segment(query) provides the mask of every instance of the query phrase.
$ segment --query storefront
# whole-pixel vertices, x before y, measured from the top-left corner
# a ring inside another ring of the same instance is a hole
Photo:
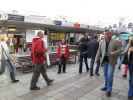
[[[74,45],[77,41],[79,37],[80,33],[85,33],[91,31],[86,27],[80,27],[83,26],[78,23],[74,24],[70,23],[66,23],[56,20],[53,21],[45,17],[41,16],[27,16],[27,17],[16,15],[9,15],[8,13],[8,17],[5,17],[5,19],[0,21],[0,27],[5,27],[5,29],[7,29],[11,27],[15,27],[14,32],[12,32],[6,31],[6,33],[1,35],[1,37],[3,37],[12,41],[14,46],[13,46],[15,50],[11,50],[16,52],[16,56],[17,58],[21,58],[24,60],[20,60],[22,63],[23,68],[25,67],[24,63],[21,61],[25,60],[22,58],[29,57],[28,60],[29,63],[30,54],[30,50],[32,38],[36,35],[36,30],[48,31],[47,35],[48,39],[48,47],[50,51],[50,60],[52,64],[54,64],[56,60],[55,60],[56,58],[53,59],[53,57],[57,57],[55,55],[56,44],[63,39],[68,41],[72,54],[76,55],[75,54],[76,48],[75,50],[76,45]],[[21,65],[20,63],[19,65]]]

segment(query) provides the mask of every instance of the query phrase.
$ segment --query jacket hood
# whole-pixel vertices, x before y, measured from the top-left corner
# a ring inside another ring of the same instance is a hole
[[[41,38],[37,36],[33,38],[33,42]]]

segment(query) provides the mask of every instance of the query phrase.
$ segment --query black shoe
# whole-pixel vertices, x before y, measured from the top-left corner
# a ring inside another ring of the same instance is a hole
[[[60,74],[62,72],[57,72],[57,74]]]
[[[107,92],[106,95],[107,97],[111,97],[111,92]]]
[[[94,76],[91,72],[90,76]]]
[[[132,96],[128,96],[128,100],[133,100],[133,97]]]
[[[123,78],[127,78],[127,75],[123,75]]]
[[[31,87],[30,90],[40,90],[40,87],[36,87],[38,86],[34,87]]]
[[[79,74],[82,74],[82,72],[79,72]]]
[[[13,80],[12,83],[16,83],[20,81],[19,80]]]
[[[89,72],[89,69],[87,69],[87,72]]]
[[[106,91],[107,89],[108,88],[105,87],[101,88],[101,91]]]
[[[96,76],[100,76],[100,74],[99,73],[95,73]]]
[[[48,87],[49,86],[53,83],[54,80],[49,80],[47,83]]]

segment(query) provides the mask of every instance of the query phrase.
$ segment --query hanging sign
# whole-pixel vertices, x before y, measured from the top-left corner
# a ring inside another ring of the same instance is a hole
[[[80,28],[80,24],[78,23],[74,23],[74,28]]]
[[[9,14],[8,15],[8,20],[15,21],[24,21],[24,16],[17,15]]]
[[[53,21],[51,19],[44,17],[46,16],[41,16],[31,15],[29,16],[25,16],[25,17],[24,21],[30,23],[44,24],[49,25],[54,25]]]
[[[62,25],[62,22],[57,20],[54,20],[54,24],[60,26]]]

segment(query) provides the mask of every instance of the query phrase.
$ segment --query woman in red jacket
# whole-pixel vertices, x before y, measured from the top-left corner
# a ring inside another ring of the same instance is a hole
[[[59,68],[58,66],[58,74],[60,74],[63,66],[63,73],[66,73],[66,62],[69,56],[69,49],[67,44],[64,39],[63,41],[62,39],[62,42],[58,44],[58,46],[56,52],[58,59],[59,59],[58,64]]]

